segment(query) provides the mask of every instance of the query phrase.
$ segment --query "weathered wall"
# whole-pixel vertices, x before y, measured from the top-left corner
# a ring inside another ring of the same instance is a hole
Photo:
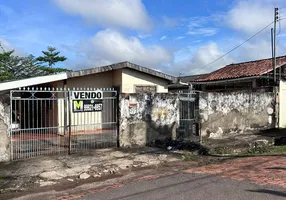
[[[273,93],[245,92],[237,92],[233,93],[200,93],[200,103],[199,101],[201,124],[201,134],[208,137],[213,138],[219,138],[230,133],[241,133],[244,131],[254,129],[264,129],[269,128],[273,126],[273,121],[274,95]]]
[[[279,128],[286,128],[286,81],[284,80],[280,80],[279,95],[279,105],[280,103],[279,108]]]
[[[11,160],[10,159],[10,139],[9,134],[10,112],[10,108],[9,104],[10,104],[9,98],[9,94],[1,94],[0,97],[0,162],[7,161]]]
[[[119,139],[121,147],[138,146],[143,146],[157,139],[162,139],[171,138],[175,139],[179,122],[179,101],[177,95],[165,94],[160,94],[131,94],[127,96],[123,94],[120,97],[120,103],[119,101],[120,109],[120,124]]]

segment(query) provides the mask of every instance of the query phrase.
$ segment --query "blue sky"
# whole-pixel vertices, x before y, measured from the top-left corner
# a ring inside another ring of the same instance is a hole
[[[48,46],[55,46],[69,59],[58,66],[76,69],[88,68],[127,60],[151,68],[175,75],[186,75],[209,72],[230,63],[270,57],[271,53],[270,44],[270,27],[240,48],[209,66],[203,67],[240,43],[273,21],[273,6],[279,7],[281,18],[286,17],[286,2],[282,0],[202,0],[198,1],[184,0],[40,0],[27,0],[23,1],[15,0],[0,0],[0,40],[5,49],[15,49],[17,54],[23,55],[32,54],[37,56]],[[277,55],[285,55],[286,28],[286,20],[280,20],[277,47]]]

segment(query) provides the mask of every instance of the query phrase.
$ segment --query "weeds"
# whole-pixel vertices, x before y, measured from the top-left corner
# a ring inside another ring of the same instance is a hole
[[[198,156],[191,153],[192,152],[187,151],[183,151],[182,160],[187,161],[197,161],[198,160]]]

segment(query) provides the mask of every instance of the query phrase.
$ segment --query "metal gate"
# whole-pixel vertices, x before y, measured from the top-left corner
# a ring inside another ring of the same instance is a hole
[[[14,90],[10,92],[11,107],[10,126],[11,150],[12,160],[23,159],[44,155],[57,154],[65,154],[79,151],[99,148],[116,147],[118,138],[117,113],[117,92],[112,89],[100,89],[90,88],[67,90],[60,88],[41,88],[31,89],[28,88],[24,89]]]
[[[192,90],[191,90],[187,93],[183,93],[179,94],[180,106],[180,111],[179,109],[180,114],[179,125],[179,138],[183,139],[198,140],[199,140],[199,121],[198,117],[199,117],[198,97],[199,97],[198,93]]]

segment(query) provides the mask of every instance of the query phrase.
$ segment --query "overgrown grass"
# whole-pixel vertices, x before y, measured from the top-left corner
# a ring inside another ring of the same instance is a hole
[[[225,147],[217,147],[215,148],[210,150],[209,155],[249,155],[258,155],[277,154],[286,153],[286,145],[282,146],[269,146],[265,145],[267,146],[258,146],[250,148],[242,149],[233,149]]]
[[[286,153],[286,145],[282,145],[284,146],[275,146],[271,147],[270,152],[273,153]]]
[[[188,151],[183,151],[182,160],[187,161],[197,161],[199,159],[198,156],[199,155],[195,155]]]

